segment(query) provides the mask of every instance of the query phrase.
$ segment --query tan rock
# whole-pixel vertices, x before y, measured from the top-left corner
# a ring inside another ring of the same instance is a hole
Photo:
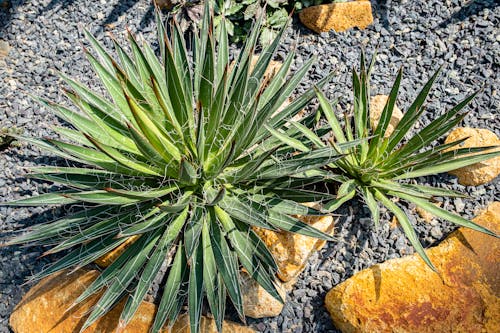
[[[372,129],[375,129],[378,124],[384,108],[389,96],[385,95],[376,95],[371,98],[370,103],[370,124]],[[389,137],[392,133],[399,122],[402,118],[403,114],[396,104],[394,107],[393,113],[388,126],[384,135],[384,137]]]
[[[255,331],[249,327],[248,327],[231,322],[227,321],[224,321],[222,333],[254,333]],[[172,333],[190,333],[189,318],[186,314],[180,316],[172,328]],[[215,320],[206,317],[202,317],[201,322],[200,329],[200,333],[217,333],[216,325]]]
[[[94,262],[97,264],[102,267],[107,267],[123,253],[127,247],[131,245],[139,237],[138,235],[134,235],[126,240],[126,241],[116,248],[110,252],[102,256]]]
[[[290,292],[294,287],[297,282],[299,277],[297,276],[290,280],[281,284],[284,288],[286,292]]]
[[[399,221],[394,215],[393,218],[391,220],[390,224],[390,228],[391,230],[396,228],[399,227]]]
[[[278,265],[279,271],[278,276],[282,281],[287,282],[298,276],[304,269],[308,259],[314,252],[320,250],[326,243],[326,241],[293,233],[282,231],[278,232],[256,228],[255,230],[270,250]],[[326,233],[333,235],[334,227],[334,219],[330,216],[304,216],[299,218],[319,230]]]
[[[70,274],[66,271],[57,273],[42,280],[27,293],[15,309],[10,318],[10,325],[15,333],[66,333],[79,332],[90,310],[97,300],[99,295],[91,297],[80,305],[68,311],[74,301],[97,277],[99,273],[94,270],[82,269]],[[153,303],[142,302],[131,321],[120,333],[141,333],[148,332],[153,322],[157,307]],[[84,331],[84,333],[110,333],[117,332],[119,318],[125,302],[124,298],[116,307]],[[231,322],[225,321],[223,332],[232,332],[251,333],[252,329]],[[181,316],[174,325],[172,332],[189,332],[187,316]],[[214,320],[203,317],[201,322],[202,326],[201,333],[216,332]]]
[[[421,258],[416,255],[391,260],[364,270],[332,289],[326,296],[325,304],[336,326],[345,332],[498,332],[500,325],[500,274],[500,241],[490,236],[464,228],[460,228],[439,245],[426,251],[440,274],[431,271]],[[480,215],[473,221],[498,232],[500,229],[500,202],[494,202]]]
[[[11,7],[11,1],[9,0],[0,0],[0,8],[7,9]]]
[[[278,72],[283,64],[279,61],[273,60],[271,60],[264,74],[265,78],[270,81]],[[255,54],[251,56],[250,63],[249,71],[251,72],[254,68],[259,58],[259,54]],[[230,64],[229,69],[230,72],[233,69],[236,62],[234,59]]]
[[[10,52],[10,48],[9,44],[5,41],[0,40],[0,59],[7,57],[8,53]]]
[[[459,183],[463,185],[478,185],[487,183],[497,177],[500,172],[500,156],[482,162],[451,171],[449,173],[458,177]],[[480,129],[464,127],[460,127],[453,130],[448,136],[444,143],[449,143],[466,137],[470,137],[460,145],[452,149],[462,148],[479,147],[500,145],[500,139],[491,131],[487,129]],[[493,148],[491,151],[495,151]],[[499,148],[495,150],[500,150]]]
[[[82,269],[71,274],[66,271],[57,273],[42,280],[27,293],[15,309],[10,318],[10,325],[15,333],[58,333],[79,332],[89,311],[97,300],[99,295],[91,297],[86,301],[68,311],[73,302],[91,283],[98,275],[98,271]],[[133,333],[148,332],[154,318],[155,306],[151,303],[143,302],[129,324],[122,332]],[[110,332],[115,332],[124,302],[124,300],[105,316],[100,319],[84,331],[85,333]]]
[[[161,9],[171,10],[173,8],[173,4],[171,0],[153,0],[156,5]]]
[[[93,302],[96,298],[84,303],[76,309],[65,314],[65,312],[73,302],[97,276],[98,272],[94,270],[81,270],[69,275],[65,272],[57,273],[42,280],[32,288],[30,290],[16,307],[10,318],[10,325],[15,333],[47,332],[70,332],[77,331],[83,323],[79,324],[83,314],[91,308]]]
[[[242,273],[241,276],[243,299],[243,307],[245,316],[256,318],[273,317],[279,315],[283,308],[283,304],[277,300],[246,273]],[[286,294],[285,288],[282,284],[278,284],[278,291],[281,297],[285,300]]]
[[[416,207],[416,211],[417,213],[424,221],[429,223],[430,222],[434,219],[435,216],[427,211],[420,207]],[[441,207],[442,203],[441,202],[437,202],[432,204],[436,205],[434,206]]]
[[[299,18],[304,25],[310,29],[318,33],[333,30],[340,32],[356,27],[364,29],[373,22],[373,18],[371,4],[369,1],[352,1],[354,2],[334,3],[320,5],[304,8],[299,14]]]

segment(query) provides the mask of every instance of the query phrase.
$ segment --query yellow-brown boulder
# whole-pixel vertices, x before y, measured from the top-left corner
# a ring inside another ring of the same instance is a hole
[[[90,310],[97,300],[99,295],[92,297],[73,308],[67,311],[76,299],[92,282],[98,275],[98,271],[82,269],[70,274],[65,271],[54,274],[42,280],[27,293],[15,309],[10,318],[10,325],[15,333],[60,333],[79,332]],[[123,332],[132,333],[147,332],[151,325],[156,307],[152,303],[143,302],[129,324]],[[115,332],[124,301],[84,331],[85,333],[104,332]]]
[[[370,103],[370,115],[369,113],[371,127],[374,131],[378,124],[384,108],[388,100],[389,96],[385,95],[376,95],[371,98]],[[399,108],[395,104],[393,111],[389,124],[387,127],[384,137],[390,136],[399,122],[402,118],[403,114]]]
[[[242,272],[241,275],[241,286],[243,302],[243,308],[245,316],[256,318],[273,317],[279,315],[283,308],[283,303],[276,299],[270,294],[246,273]],[[284,285],[278,283],[277,288],[279,293],[283,300],[285,300],[286,294],[286,290]]]
[[[95,263],[99,265],[101,267],[107,267],[114,261],[124,252],[126,248],[132,244],[140,236],[136,235],[135,235],[130,237],[116,248],[108,253],[95,260]]]
[[[281,68],[282,64],[282,62],[275,60],[271,60],[264,74],[264,79],[270,81],[278,72]],[[255,67],[259,59],[260,54],[253,54],[250,58],[250,62],[249,71],[251,72]],[[234,59],[230,64],[229,69],[229,71],[232,71],[236,62]]]
[[[248,327],[231,322],[227,321],[224,321],[222,329],[222,333],[254,333],[255,331],[249,327]],[[185,314],[179,317],[176,322],[172,328],[172,333],[190,333],[189,316]],[[200,329],[199,333],[217,333],[216,323],[214,319],[202,316],[201,320]]]
[[[463,185],[473,186],[488,183],[500,174],[500,156],[485,161],[451,171],[449,173],[458,177],[458,182]],[[451,149],[492,146],[496,146],[500,145],[500,140],[496,134],[487,129],[481,129],[465,127],[460,127],[453,130],[448,136],[445,141],[445,143],[450,143],[457,140],[468,137],[470,137],[459,145]],[[500,151],[500,148],[495,149]],[[491,152],[496,151],[492,149]]]
[[[8,43],[4,41],[0,40],[0,59],[7,57],[8,53],[10,52],[10,47]]]
[[[327,294],[325,303],[335,325],[345,332],[497,332],[500,327],[500,264],[500,243],[498,239],[466,228],[460,228],[439,245],[426,251],[439,273],[434,272],[416,255],[391,260],[362,271],[335,287]],[[481,215],[474,219],[475,222],[498,232],[500,228],[500,202],[494,202]]]
[[[255,228],[256,233],[259,235],[269,249],[277,263],[279,270],[277,275],[282,281],[287,282],[295,278],[303,271],[310,256],[316,251],[320,250],[326,243],[326,241],[315,238],[284,231],[274,231]],[[299,217],[302,221],[323,232],[332,235],[334,231],[334,219],[330,216],[314,216],[312,215]],[[309,204],[310,207],[315,204]]]
[[[171,0],[153,0],[154,3],[161,9],[171,10],[172,9],[174,5]]]
[[[417,214],[426,222],[430,223],[435,217],[433,214],[420,207],[417,206],[416,209]],[[441,207],[442,203],[440,202],[437,202],[433,203],[436,207]]]
[[[373,18],[371,4],[369,1],[354,1],[350,2],[325,4],[304,8],[299,14],[299,18],[304,25],[310,29],[318,33],[333,30],[340,32],[356,27],[364,29],[373,22]]]
[[[99,295],[94,296],[68,311],[75,300],[97,277],[99,273],[95,270],[82,269],[70,274],[67,270],[52,275],[42,280],[27,292],[10,317],[10,326],[15,333],[68,333],[79,332],[85,321],[90,310],[97,300]],[[143,333],[148,332],[152,325],[157,310],[155,304],[143,301],[130,322],[120,333]],[[120,315],[125,303],[125,298],[116,307],[84,331],[84,333],[113,333],[117,332]],[[252,329],[224,320],[224,332],[251,333]],[[172,332],[189,332],[187,316],[181,316],[174,324]],[[206,333],[216,332],[214,320],[203,317],[201,323],[201,332]]]

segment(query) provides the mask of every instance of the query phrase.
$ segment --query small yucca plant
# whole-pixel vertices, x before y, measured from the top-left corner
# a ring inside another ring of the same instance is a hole
[[[409,132],[425,110],[423,104],[441,70],[436,72],[425,85],[390,135],[385,135],[393,113],[402,76],[402,69],[398,74],[378,123],[373,129],[370,124],[370,93],[369,76],[375,60],[375,55],[367,67],[362,53],[360,74],[353,69],[352,73],[354,100],[352,123],[350,118],[346,116],[343,129],[334,111],[335,102],[331,104],[320,90],[316,90],[321,110],[327,125],[314,131],[300,123],[292,122],[286,135],[281,135],[281,141],[301,151],[311,151],[316,147],[322,149],[330,145],[335,151],[345,153],[344,157],[328,165],[325,170],[314,172],[316,176],[323,176],[325,180],[341,183],[336,198],[323,206],[326,211],[333,211],[359,193],[371,212],[375,225],[379,224],[379,206],[383,205],[396,216],[405,233],[417,252],[431,268],[435,269],[425,252],[407,216],[397,203],[400,200],[415,204],[438,217],[497,237],[492,231],[437,206],[432,203],[433,197],[466,197],[464,194],[450,190],[411,183],[406,180],[422,176],[433,175],[476,163],[499,155],[500,152],[483,153],[494,147],[466,148],[454,149],[467,138],[450,143],[435,145],[435,141],[459,123],[466,115],[462,110],[476,96],[477,92],[469,96],[409,138]],[[361,144],[343,150],[339,145],[357,139]],[[332,137],[327,143],[320,138],[330,133]],[[313,174],[309,170],[308,177]]]
[[[252,227],[290,231],[327,240],[331,237],[292,217],[317,212],[298,203],[324,198],[321,194],[303,190],[303,180],[295,181],[291,176],[332,162],[339,156],[329,148],[291,155],[288,147],[262,144],[271,136],[266,128],[277,130],[304,107],[315,94],[313,88],[284,108],[280,109],[312,64],[312,59],[290,77],[286,77],[294,56],[290,53],[275,76],[269,80],[264,74],[279,44],[279,38],[262,51],[254,69],[250,71],[250,58],[256,46],[259,24],[252,31],[232,70],[229,65],[228,36],[222,20],[218,36],[214,36],[211,16],[205,14],[200,31],[192,39],[191,58],[180,30],[175,24],[167,30],[156,13],[161,60],[146,43],[140,48],[133,35],[129,33],[131,56],[115,41],[118,62],[87,32],[87,37],[98,58],[86,51],[87,57],[111,98],[106,98],[63,75],[64,80],[72,88],[65,93],[80,111],[76,112],[63,106],[39,100],[75,128],[55,128],[67,140],[21,138],[54,154],[79,163],[77,167],[36,167],[31,177],[66,185],[64,190],[3,204],[21,206],[64,204],[82,204],[85,209],[53,222],[35,226],[11,240],[8,244],[28,243],[54,246],[47,253],[71,250],[68,254],[36,275],[37,279],[67,268],[83,267],[116,248],[132,237],[137,238],[87,289],[74,303],[82,302],[97,292],[104,291],[83,325],[82,331],[105,314],[125,296],[127,301],[119,319],[121,328],[129,322],[166,259],[171,258],[161,299],[152,330],[157,333],[165,323],[173,324],[187,298],[191,332],[198,332],[203,299],[205,295],[220,332],[222,327],[227,293],[240,316],[244,318],[239,273],[242,268],[274,297],[281,300],[275,286],[276,263],[265,245],[253,231]]]

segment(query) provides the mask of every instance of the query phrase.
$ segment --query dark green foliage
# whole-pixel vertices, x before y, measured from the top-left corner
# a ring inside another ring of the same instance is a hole
[[[288,76],[293,51],[279,71],[270,81],[264,78],[264,73],[275,53],[281,35],[264,49],[254,69],[250,71],[250,59],[256,46],[261,22],[257,21],[234,67],[230,71],[226,22],[222,20],[216,33],[210,15],[204,16],[199,32],[192,37],[193,58],[189,57],[184,37],[176,24],[165,30],[158,13],[157,20],[161,54],[159,59],[147,44],[140,45],[129,31],[130,55],[115,41],[115,60],[90,33],[86,33],[94,53],[86,51],[87,58],[112,99],[105,98],[70,78],[62,76],[71,89],[65,93],[79,110],[75,111],[42,99],[37,100],[75,128],[57,128],[65,141],[19,137],[58,156],[81,163],[85,167],[36,167],[31,177],[67,185],[65,190],[7,203],[20,206],[84,203],[87,209],[55,221],[35,226],[8,243],[56,244],[48,253],[71,250],[68,254],[34,277],[38,279],[66,268],[81,267],[108,253],[134,235],[139,236],[87,289],[76,301],[80,302],[106,288],[83,326],[83,330],[105,314],[125,296],[126,302],[120,318],[120,325],[124,326],[130,321],[166,259],[171,260],[153,331],[158,332],[165,322],[173,324],[183,304],[187,301],[192,332],[198,331],[202,301],[205,296],[220,330],[224,314],[227,294],[240,315],[244,318],[239,273],[242,268],[275,298],[281,299],[275,287],[276,262],[252,228],[281,229],[325,239],[332,238],[291,216],[316,212],[300,204],[310,198],[303,195],[300,182],[293,186],[293,176],[332,162],[340,156],[329,151],[306,152],[293,156],[289,148],[274,141],[268,130],[278,131],[290,117],[298,113],[315,94],[312,89],[285,108],[280,109],[311,65],[311,60],[294,75]],[[282,197],[283,185],[292,200]],[[314,193],[319,198],[327,198],[323,193]]]
[[[375,225],[379,224],[379,206],[383,205],[396,216],[405,233],[415,249],[430,267],[435,269],[426,254],[409,219],[397,202],[406,201],[426,210],[439,218],[495,236],[493,232],[446,210],[432,204],[433,198],[442,196],[463,197],[461,193],[434,187],[417,185],[407,180],[422,176],[437,174],[469,165],[500,155],[500,152],[484,153],[493,147],[471,148],[456,148],[464,139],[448,144],[435,144],[435,142],[459,123],[467,115],[462,111],[478,93],[473,94],[415,133],[410,135],[411,129],[425,110],[423,104],[439,74],[439,70],[433,75],[417,96],[391,135],[384,136],[393,112],[403,72],[399,71],[377,126],[372,128],[369,121],[370,107],[370,92],[369,77],[375,58],[367,65],[362,54],[360,72],[352,71],[354,100],[352,119],[346,116],[343,127],[334,110],[337,101],[330,103],[319,89],[316,91],[322,114],[328,126],[319,129],[315,132],[299,123],[292,123],[287,133],[278,138],[283,142],[297,149],[302,150],[292,142],[298,142],[308,150],[326,149],[327,147],[346,156],[327,165],[323,175],[325,181],[332,181],[340,184],[336,198],[326,203],[323,209],[333,211],[356,195],[361,197],[371,212]],[[326,143],[319,139],[326,131],[331,131],[333,140]],[[358,139],[360,144],[346,149],[340,146]]]

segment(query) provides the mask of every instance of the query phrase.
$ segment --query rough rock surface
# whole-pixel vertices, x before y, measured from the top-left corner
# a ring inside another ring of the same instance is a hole
[[[378,124],[384,108],[389,96],[385,95],[376,95],[371,98],[370,103],[370,125],[374,130]],[[388,126],[384,135],[386,137],[390,136],[399,122],[403,116],[403,114],[399,108],[395,104],[393,111],[393,113]]]
[[[283,304],[277,300],[272,296],[252,278],[247,273],[242,273],[241,281],[242,283],[241,288],[243,295],[243,307],[245,316],[256,318],[273,317],[279,315],[283,308]],[[286,298],[286,288],[284,284],[278,284],[278,292],[284,301]]]
[[[92,282],[98,275],[98,271],[83,269],[67,275],[67,271],[60,272],[44,279],[30,290],[24,297],[13,313],[10,319],[10,325],[15,333],[60,333],[79,332],[88,313],[98,296],[91,297],[80,305],[66,312],[75,300]],[[133,318],[121,333],[141,333],[148,332],[153,322],[157,306],[149,302],[142,302]],[[115,308],[84,331],[86,333],[109,333],[117,331],[120,315],[126,300],[124,298]],[[249,328],[224,321],[224,332],[235,332],[248,333],[254,331]],[[187,316],[181,316],[174,325],[173,332],[189,332]],[[203,317],[201,325],[201,332],[206,333],[216,332],[214,320]]]
[[[256,331],[248,327],[231,322],[227,321],[224,321],[222,333],[252,333]],[[185,314],[180,316],[174,325],[172,329],[172,333],[190,333],[191,331],[189,325],[189,317]],[[216,325],[214,320],[210,318],[203,316],[201,320],[200,329],[200,333],[217,333]]]
[[[267,80],[271,80],[276,74],[280,69],[282,65],[282,62],[274,60],[271,60],[264,74],[264,76]],[[259,58],[259,54],[253,54],[250,61],[249,71],[252,71],[257,63],[257,62]],[[235,61],[234,60],[230,63],[229,67],[229,71],[231,71],[235,65]]]
[[[336,326],[345,332],[496,332],[500,326],[500,276],[498,272],[500,268],[500,241],[490,236],[469,229],[461,228],[439,245],[426,251],[440,274],[433,273],[417,255],[391,260],[362,271],[334,288],[327,294],[325,304]],[[494,202],[480,215],[473,221],[496,231],[500,231],[500,202]]]
[[[373,23],[373,18],[371,4],[369,1],[354,1],[350,2],[325,4],[305,8],[300,12],[299,17],[303,24],[310,29],[318,33],[333,30],[340,32],[356,27],[363,29]]]
[[[274,231],[255,228],[256,232],[263,240],[270,250],[276,261],[279,269],[278,276],[282,281],[287,282],[298,276],[303,271],[309,257],[315,252],[321,249],[325,245],[326,241],[293,233],[282,231]],[[299,218],[303,221],[323,232],[333,235],[334,227],[334,219],[330,216],[305,216]]]
[[[84,322],[80,322],[83,313],[91,308],[91,299],[76,309],[65,314],[65,310],[71,305],[74,300],[97,276],[98,272],[94,270],[90,271],[84,270],[80,270],[68,276],[65,272],[61,272],[44,279],[36,285],[23,297],[22,301],[18,304],[10,318],[10,325],[15,333],[46,332],[71,332],[78,329]]]
[[[7,56],[10,50],[10,47],[8,43],[4,41],[0,40],[0,59],[1,59]]]
[[[451,171],[449,173],[458,177],[459,184],[473,186],[484,184],[489,182],[495,178],[500,174],[500,156],[485,161]],[[500,140],[498,136],[488,129],[484,129],[465,127],[460,127],[453,130],[448,136],[445,141],[446,144],[466,137],[470,137],[454,149],[461,148],[479,147],[500,145]]]
[[[170,0],[154,0],[154,1],[159,8],[168,10],[172,9],[173,5],[172,1]]]
[[[135,235],[126,240],[126,241],[112,251],[104,255],[95,261],[95,263],[102,267],[107,267],[122,254],[128,246],[132,244],[139,236]]]
[[[80,270],[68,275],[66,271],[60,272],[44,279],[32,288],[24,297],[11,316],[10,325],[15,333],[59,333],[78,332],[81,328],[85,321],[85,316],[97,299],[97,296],[91,297],[80,305],[67,312],[66,311],[83,291],[98,276],[98,272],[94,270]],[[154,317],[155,307],[152,303],[143,302],[132,319],[123,332],[134,333],[147,332],[151,325]],[[124,303],[123,301],[106,315],[84,331],[85,333],[102,332],[115,332]]]
[[[416,211],[419,216],[426,222],[430,223],[435,217],[433,214],[420,207],[416,207]],[[436,205],[434,206],[441,207],[442,203],[441,202],[437,202],[432,204]],[[459,211],[458,213],[460,213]]]
[[[275,60],[283,60],[293,49],[297,52],[290,71],[295,71],[314,55],[318,58],[292,97],[296,97],[331,72],[336,73],[323,89],[330,101],[341,96],[338,113],[349,112],[352,106],[351,67],[359,68],[359,57],[362,46],[366,49],[368,57],[377,49],[377,58],[372,77],[372,95],[388,94],[399,67],[403,67],[404,73],[398,104],[402,111],[410,105],[420,89],[440,65],[446,65],[428,99],[427,110],[415,126],[424,126],[485,83],[483,90],[467,108],[470,113],[463,121],[463,126],[490,129],[500,136],[500,120],[498,116],[500,73],[497,69],[500,49],[500,40],[497,27],[500,19],[500,9],[495,0],[462,1],[458,0],[398,1],[372,0],[374,23],[364,30],[353,29],[340,33],[333,31],[317,34],[306,28],[294,17],[281,42]],[[56,72],[60,71],[99,91],[102,86],[84,56],[81,43],[88,47],[83,37],[81,26],[87,27],[110,51],[113,46],[108,36],[109,31],[122,43],[126,43],[126,26],[155,46],[155,30],[151,0],[62,1],[50,0],[30,1],[14,0],[10,9],[0,9],[0,39],[8,42],[11,48],[4,68],[0,63],[0,128],[18,127],[31,137],[59,138],[50,128],[60,124],[55,114],[29,100],[25,92],[68,105],[60,89],[64,86]],[[327,292],[356,273],[377,263],[412,253],[413,249],[400,228],[390,229],[391,214],[382,208],[380,228],[374,228],[368,207],[355,198],[335,212],[340,215],[335,222],[335,242],[328,242],[324,248],[311,256],[292,290],[280,315],[272,318],[248,319],[247,323],[259,332],[339,333],[323,304]],[[39,258],[48,248],[40,247],[11,246],[0,248],[0,333],[13,333],[8,327],[8,321],[13,309],[32,285],[24,282],[59,257],[55,255]],[[0,201],[4,202],[54,190],[58,186],[25,177],[27,167],[46,165],[67,166],[65,162],[31,145],[18,144],[0,152]],[[459,185],[456,177],[446,174],[418,178],[418,184],[432,185],[463,192],[473,198],[442,198],[443,208],[461,213],[465,218],[473,218],[475,209],[499,198],[500,176],[486,184],[475,187]],[[66,214],[66,208],[38,207],[8,207],[0,206],[0,234],[6,235],[21,228],[51,221]],[[415,227],[420,240],[426,245],[434,245],[455,228],[451,223],[435,220],[430,223],[416,223]],[[152,300],[161,288],[162,283],[155,283],[149,292]],[[228,306],[227,318],[237,322],[238,318]],[[313,100],[307,111],[316,111],[317,101]],[[412,217],[412,208],[404,204],[407,213]],[[232,46],[231,55],[236,54],[237,48]]]

